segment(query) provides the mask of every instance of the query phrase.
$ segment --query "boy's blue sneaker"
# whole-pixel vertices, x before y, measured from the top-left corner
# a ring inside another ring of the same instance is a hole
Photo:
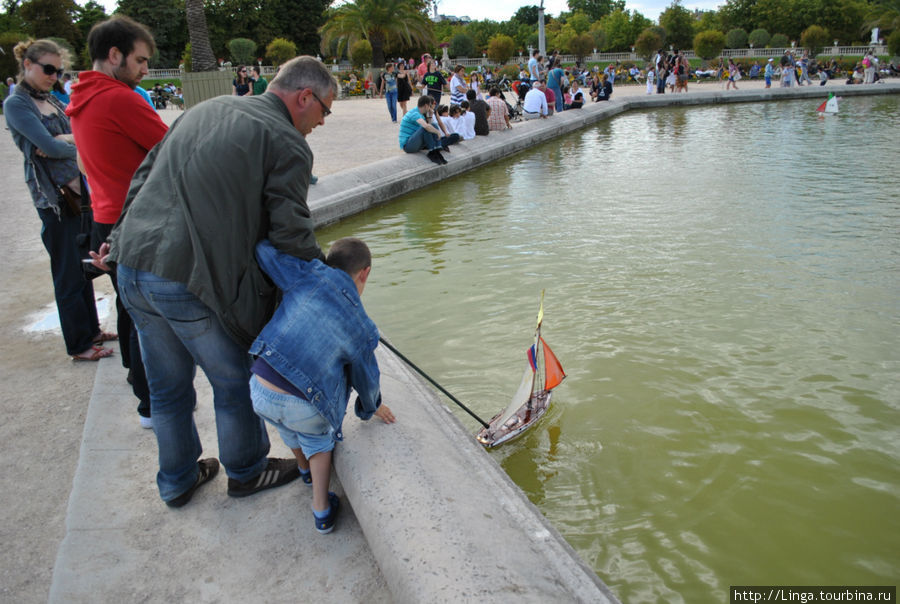
[[[323,518],[317,517],[314,511],[314,518],[316,530],[321,534],[328,534],[333,530],[340,503],[339,497],[334,492],[328,492],[328,499],[330,506],[329,513]]]
[[[304,484],[308,485],[312,485],[312,478],[310,470],[304,471],[298,468],[300,474],[300,478]]]

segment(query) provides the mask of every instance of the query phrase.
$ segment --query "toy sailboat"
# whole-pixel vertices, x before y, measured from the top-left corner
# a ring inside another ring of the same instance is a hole
[[[543,316],[543,290],[533,344],[527,351],[527,363],[520,386],[509,405],[500,413],[493,417],[488,426],[482,429],[476,436],[477,440],[486,447],[491,448],[514,439],[536,423],[546,412],[549,407],[553,388],[559,385],[566,376],[559,361],[541,336],[541,328]]]
[[[839,97],[836,97],[833,93],[829,95],[828,99],[819,106],[816,111],[819,113],[830,114],[838,114],[838,103]]]

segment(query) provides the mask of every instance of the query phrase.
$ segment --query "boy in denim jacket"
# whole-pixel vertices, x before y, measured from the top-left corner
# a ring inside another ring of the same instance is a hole
[[[374,414],[387,423],[396,421],[389,408],[381,403],[378,367],[374,352],[379,340],[378,330],[364,310],[360,298],[371,270],[371,254],[365,243],[358,239],[345,238],[333,243],[325,263],[318,260],[305,261],[278,251],[267,240],[257,244],[256,255],[260,266],[284,294],[281,304],[251,347],[250,353],[256,356],[250,384],[253,407],[257,414],[277,428],[286,444],[294,453],[304,482],[313,486],[313,510],[316,529],[323,535],[332,531],[339,506],[339,497],[328,490],[333,446],[343,438],[341,427],[351,387],[359,394],[354,405],[357,416],[366,421]]]

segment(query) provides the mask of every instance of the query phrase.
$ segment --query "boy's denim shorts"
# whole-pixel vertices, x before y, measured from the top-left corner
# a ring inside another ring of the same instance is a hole
[[[307,458],[319,453],[334,450],[333,429],[328,422],[309,401],[290,394],[280,393],[260,384],[255,374],[250,379],[250,391],[254,411],[265,420],[277,428],[285,444],[292,449],[300,448]]]

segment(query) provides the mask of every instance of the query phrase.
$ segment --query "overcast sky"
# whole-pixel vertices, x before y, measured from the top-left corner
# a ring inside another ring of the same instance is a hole
[[[521,6],[535,4],[539,4],[540,0],[525,2],[521,0],[494,0],[487,2],[483,0],[440,0],[438,7],[440,13],[459,17],[466,16],[474,20],[491,19],[497,21],[504,21],[512,17]],[[626,9],[639,12],[649,19],[656,21],[660,13],[672,4],[672,0],[626,0]],[[714,10],[726,0],[683,0],[682,5],[689,10],[699,9],[706,10]],[[548,14],[556,15],[568,10],[566,0],[545,0],[545,8]],[[117,5],[117,0],[98,0],[106,9],[107,13],[111,13]],[[88,0],[78,0],[79,4],[84,5]]]

